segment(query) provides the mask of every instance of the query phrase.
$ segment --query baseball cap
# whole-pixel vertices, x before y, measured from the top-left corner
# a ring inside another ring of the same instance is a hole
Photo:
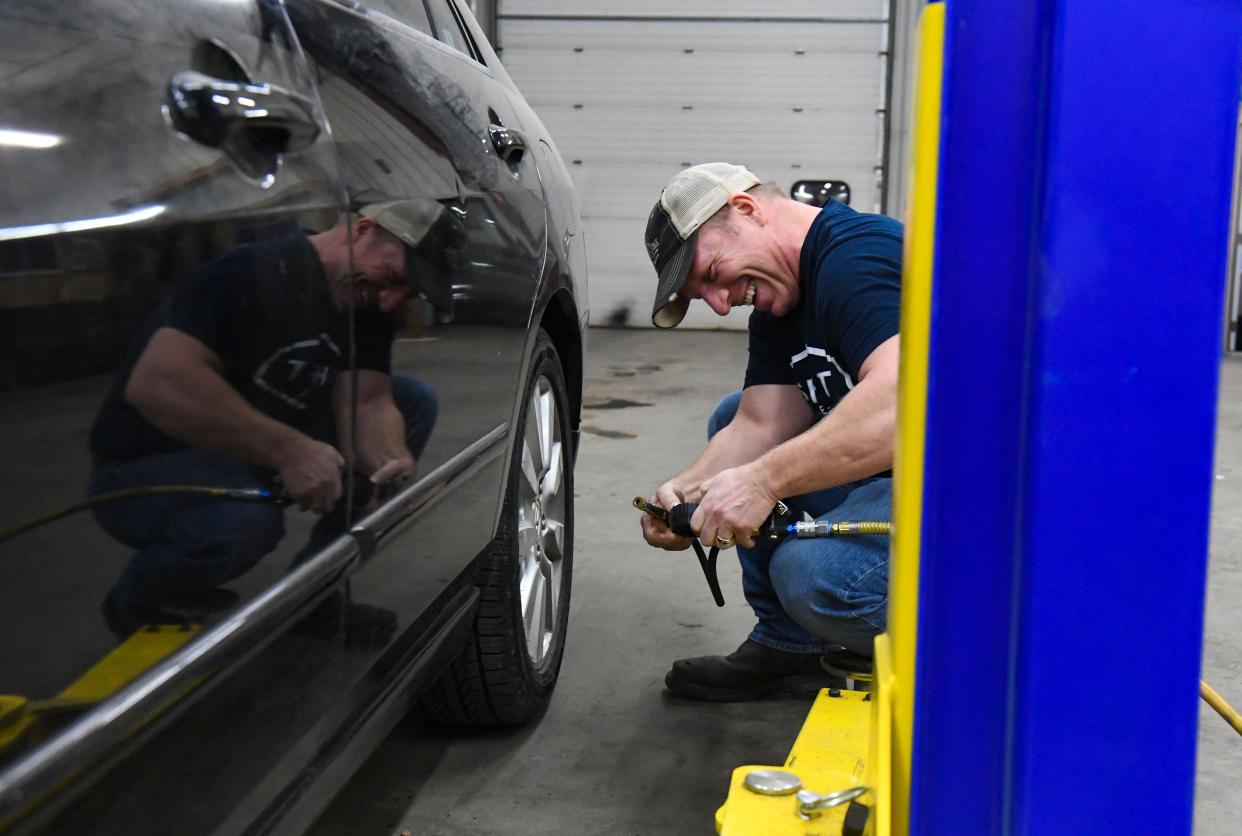
[[[664,328],[675,327],[684,317],[690,300],[679,296],[692,262],[699,228],[729,201],[730,197],[762,183],[755,175],[744,167],[722,162],[712,162],[689,167],[675,175],[664,188],[649,217],[644,243],[659,278],[652,315],[653,326]]]
[[[455,214],[438,201],[428,198],[412,198],[365,205],[358,210],[360,216],[372,219],[381,227],[401,240],[406,246],[406,279],[413,291],[424,298],[438,310],[452,312],[451,258],[461,246],[462,226]]]

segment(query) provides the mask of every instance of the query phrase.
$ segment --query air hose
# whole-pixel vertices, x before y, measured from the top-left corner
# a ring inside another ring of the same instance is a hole
[[[1203,700],[1217,712],[1235,731],[1242,735],[1242,715],[1205,681],[1201,680],[1200,685],[1200,694]]]
[[[892,524],[887,521],[854,521],[832,522],[820,520],[813,521],[801,521],[788,525],[786,532],[800,538],[852,535],[890,535]]]
[[[42,516],[30,520],[0,532],[0,543],[78,512],[114,502],[157,496],[182,495],[197,495],[212,498],[285,504],[284,494],[265,489],[241,488],[227,488],[191,485],[159,485],[121,490],[97,495]]]

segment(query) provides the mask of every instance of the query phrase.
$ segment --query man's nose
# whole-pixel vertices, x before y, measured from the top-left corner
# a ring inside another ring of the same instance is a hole
[[[711,293],[704,296],[704,300],[715,313],[721,316],[726,316],[729,312],[731,307],[729,301],[727,288],[718,288]]]

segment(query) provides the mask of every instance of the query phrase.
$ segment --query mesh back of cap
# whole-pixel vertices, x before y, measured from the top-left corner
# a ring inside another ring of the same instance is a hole
[[[726,204],[731,195],[741,192],[761,183],[755,175],[743,167],[721,162],[697,165],[681,172],[665,187],[661,200],[679,234],[685,238]]]

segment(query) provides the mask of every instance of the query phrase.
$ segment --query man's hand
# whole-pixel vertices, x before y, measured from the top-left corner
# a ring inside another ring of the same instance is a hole
[[[690,547],[692,539],[674,534],[668,527],[666,522],[644,512],[641,516],[641,523],[644,538],[649,545],[667,550],[680,551]],[[648,498],[648,501],[667,510],[685,501],[685,492],[673,482],[667,482],[658,488],[656,492]]]
[[[278,470],[283,484],[300,509],[326,513],[336,504],[342,492],[341,473],[345,465],[345,460],[335,448],[330,445],[305,437],[282,457]]]
[[[413,478],[416,468],[416,462],[409,454],[391,457],[370,475],[369,480],[376,487],[366,512],[372,510],[406,484]]]
[[[758,528],[772,511],[778,499],[766,486],[761,467],[750,464],[722,471],[702,484],[703,497],[691,521],[692,528],[699,532],[699,539],[705,546],[719,546],[718,537],[727,542],[753,547],[752,532]]]

